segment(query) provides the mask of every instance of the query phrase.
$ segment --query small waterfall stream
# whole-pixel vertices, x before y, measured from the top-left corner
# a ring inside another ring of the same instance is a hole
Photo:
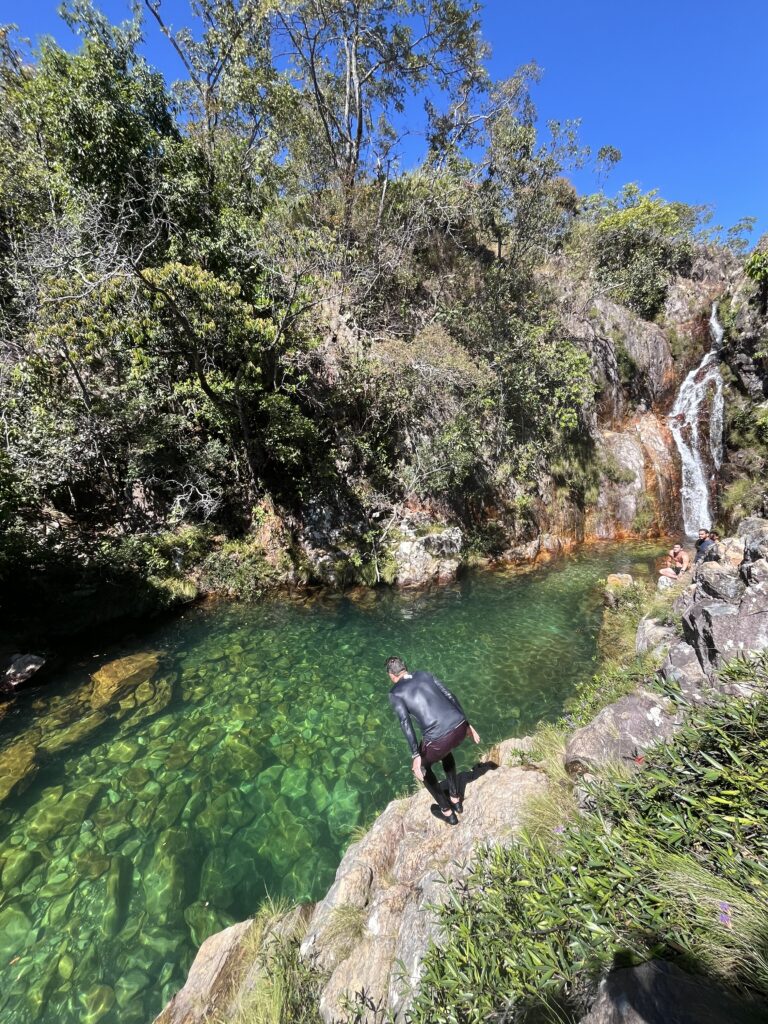
[[[724,331],[717,318],[717,304],[713,303],[709,325],[712,338],[712,347],[697,367],[685,377],[669,417],[670,427],[681,458],[682,466],[682,508],[685,534],[692,536],[702,527],[709,527],[711,523],[710,484],[713,475],[720,467],[722,460],[723,430],[723,383],[719,366],[719,357]]]

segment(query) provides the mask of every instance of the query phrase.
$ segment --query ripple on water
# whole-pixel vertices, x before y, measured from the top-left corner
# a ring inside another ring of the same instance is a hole
[[[318,898],[328,887],[352,830],[410,784],[408,751],[388,706],[384,659],[395,652],[439,675],[460,695],[486,743],[530,729],[539,718],[556,716],[574,686],[592,673],[601,611],[598,579],[612,571],[648,572],[658,548],[601,546],[528,574],[479,574],[435,593],[404,595],[382,592],[358,601],[343,597],[197,609],[121,653],[160,652],[159,668],[114,692],[94,689],[82,670],[2,722],[5,785],[17,784],[0,808],[0,956],[8,966],[0,997],[0,1018],[19,1024],[146,1024],[182,983],[197,946],[207,935],[255,911],[267,892],[294,900]],[[471,765],[474,751],[461,749],[460,764]]]

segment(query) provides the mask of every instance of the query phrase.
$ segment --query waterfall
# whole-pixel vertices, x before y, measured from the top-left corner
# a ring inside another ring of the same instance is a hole
[[[669,418],[670,426],[682,462],[682,505],[684,529],[688,536],[694,536],[699,528],[711,526],[710,482],[714,474],[721,466],[723,441],[723,383],[719,366],[719,355],[724,332],[717,318],[717,304],[713,303],[709,325],[713,345],[697,367],[688,374],[682,384]]]

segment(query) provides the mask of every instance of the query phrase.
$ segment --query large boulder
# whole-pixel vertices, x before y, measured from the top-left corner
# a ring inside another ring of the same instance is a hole
[[[712,561],[701,564],[696,571],[696,582],[705,596],[731,603],[738,603],[743,596],[747,586],[740,577],[738,569],[728,562],[718,562]]]
[[[735,537],[727,537],[718,542],[718,548],[719,560],[723,563],[737,568],[741,565],[744,555],[744,542],[743,538]]]
[[[744,1000],[701,975],[690,975],[672,963],[658,960],[652,960],[637,966],[612,971],[601,983],[597,998],[590,1011],[579,1024],[762,1024],[766,1019],[766,1008],[764,1004]]]
[[[315,910],[302,946],[302,953],[330,973],[321,996],[320,1013],[326,1023],[343,1018],[342,1010],[345,1000],[364,990],[371,1001],[387,1008],[396,1021],[403,1021],[421,973],[421,962],[431,939],[439,939],[440,931],[435,909],[450,892],[447,882],[458,880],[467,873],[477,847],[493,842],[508,842],[522,825],[524,806],[531,796],[544,792],[548,781],[543,773],[521,767],[494,767],[488,762],[463,775],[466,806],[458,826],[452,828],[434,818],[430,812],[431,797],[422,790],[409,799],[392,802],[363,840],[347,849],[330,892]],[[374,1020],[374,1013],[360,1019],[366,1022]]]
[[[768,583],[768,558],[760,558],[755,561],[747,563],[743,563],[741,567],[741,576],[749,586]]]
[[[405,537],[391,550],[397,567],[394,582],[403,587],[414,587],[436,582],[446,582],[454,579],[461,564],[461,555],[463,540],[461,530],[457,527],[448,527],[420,536]]]
[[[14,654],[9,658],[4,667],[0,672],[0,690],[15,692],[36,675],[45,664],[45,658],[38,655],[30,655]]]
[[[708,679],[701,666],[695,649],[685,641],[680,641],[671,646],[660,671],[661,676],[668,682],[676,684],[687,700],[702,700],[702,690],[708,686]]]
[[[750,651],[760,651],[768,648],[768,583],[762,583],[747,588],[740,602],[736,604],[714,599],[696,601],[683,616],[684,637],[696,651],[700,663],[705,672],[710,675],[727,662]]]
[[[744,558],[746,562],[752,562],[768,557],[768,520],[757,517],[748,517],[740,522],[737,529],[737,535],[744,542]]]
[[[565,756],[565,766],[571,774],[587,773],[606,763],[621,762],[631,765],[652,745],[671,739],[679,724],[679,717],[674,714],[669,703],[657,694],[646,691],[639,691],[628,695],[603,709],[589,724],[575,731],[568,740]]]

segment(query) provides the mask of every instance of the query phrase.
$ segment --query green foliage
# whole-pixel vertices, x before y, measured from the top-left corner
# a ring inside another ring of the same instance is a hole
[[[644,195],[636,184],[625,185],[616,200],[601,195],[593,197],[587,208],[593,224],[588,243],[598,278],[612,289],[618,301],[626,303],[646,319],[652,319],[661,310],[671,276],[689,270],[693,256],[694,232],[701,218],[701,211],[685,204],[665,202],[654,190]]]
[[[242,967],[244,971],[256,964],[261,968],[254,984],[225,1018],[215,1016],[213,1024],[320,1024],[318,1004],[324,977],[301,957],[299,947],[302,936],[299,928],[285,930],[285,921],[289,909],[267,899],[255,918],[241,949]]]
[[[647,685],[656,667],[649,658],[633,660],[629,665],[623,666],[611,661],[577,690],[567,701],[565,706],[566,720],[580,726],[587,724],[607,703],[611,703],[632,692],[641,686]]]
[[[744,266],[744,270],[747,276],[753,281],[761,285],[768,285],[768,251],[755,250],[746,260]]]
[[[644,534],[649,532],[656,525],[656,511],[655,504],[652,497],[646,493],[642,493],[638,499],[636,512],[633,519],[632,528],[637,533]]]
[[[768,998],[765,897],[768,809],[768,698],[763,693],[752,701],[729,700],[695,711],[673,746],[658,748],[646,756],[647,770],[634,775],[617,774],[590,788],[595,810],[557,827],[548,837],[528,835],[515,844],[483,852],[464,889],[452,890],[440,914],[446,937],[441,948],[431,949],[412,1016],[416,1024],[479,1023],[502,1011],[508,1021],[523,1021],[531,1010],[553,1005],[577,1015],[585,1010],[598,978],[613,965],[664,955],[737,987],[745,986]]]
[[[767,494],[764,480],[747,477],[743,477],[726,485],[721,493],[719,501],[721,507],[731,521],[735,522],[742,518],[752,515],[761,514],[766,502]]]
[[[765,468],[768,463],[768,407],[765,403],[757,404],[731,389],[730,399],[725,405],[725,431],[729,447],[739,451],[732,461],[740,474],[726,482],[719,496],[719,505],[727,523],[734,524],[743,517],[763,513],[768,497],[765,484]]]
[[[623,484],[634,483],[636,479],[636,475],[633,471],[621,466],[618,462],[616,458],[611,452],[607,452],[599,459],[599,470],[602,476],[611,483],[618,484]]]
[[[207,555],[200,566],[200,586],[204,591],[223,594],[233,599],[249,601],[262,595],[266,589],[282,579],[280,571],[267,561],[262,547],[252,539],[227,541],[221,547]]]
[[[588,159],[573,123],[538,125],[531,92],[540,72],[531,64],[501,84],[487,81],[475,0],[365,0],[352,18],[342,1],[259,4],[199,0],[178,32],[165,22],[162,4],[145,4],[180,59],[184,78],[170,90],[141,54],[142,16],[113,27],[90,0],[70,0],[62,15],[82,41],[74,53],[46,40],[34,55],[17,48],[8,32],[0,43],[0,390],[3,417],[0,472],[0,575],[57,564],[66,580],[104,571],[106,558],[148,595],[189,586],[152,551],[145,562],[106,538],[137,534],[137,553],[153,534],[207,526],[228,538],[247,535],[254,507],[268,498],[285,521],[301,529],[321,504],[336,524],[361,523],[339,549],[336,577],[345,582],[392,580],[395,566],[377,526],[414,499],[459,523],[484,551],[504,550],[504,537],[483,536],[478,509],[509,506],[510,494],[522,494],[510,515],[525,530],[537,511],[529,495],[552,468],[563,501],[590,502],[600,478],[589,450],[595,391],[590,357],[574,342],[538,270],[583,234],[602,240],[605,268],[631,250],[633,268],[662,249],[667,273],[690,239],[690,211],[628,189],[620,200],[594,202],[585,215],[565,174]],[[200,554],[204,586],[252,597],[276,578],[256,550],[237,545]],[[427,149],[413,171],[398,172],[397,113],[427,100]],[[597,162],[607,169],[619,154],[605,146]],[[50,519],[68,523],[52,540]]]

